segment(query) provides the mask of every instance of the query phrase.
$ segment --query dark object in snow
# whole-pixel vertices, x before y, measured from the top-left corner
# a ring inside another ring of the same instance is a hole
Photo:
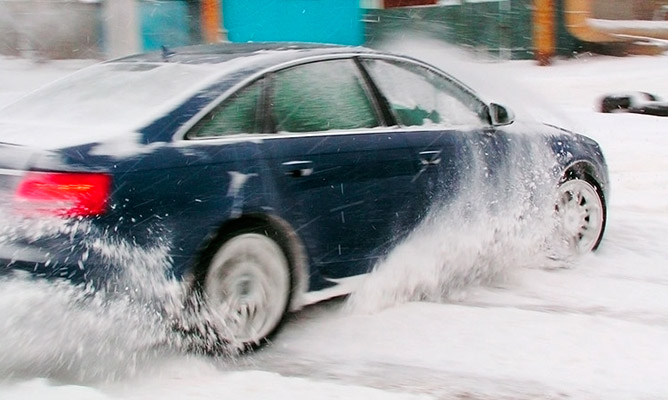
[[[164,45],[162,45],[161,48],[162,53],[162,57],[163,61],[168,62],[169,58],[172,58],[170,57],[174,56],[175,52],[169,49]]]
[[[600,110],[602,113],[625,112],[658,116],[668,116],[668,102],[662,101],[658,96],[645,92],[632,92],[609,95],[605,96],[601,101]]]
[[[630,108],[630,112],[634,113],[658,116],[668,117],[668,102],[655,101],[644,105],[640,107],[634,107]]]

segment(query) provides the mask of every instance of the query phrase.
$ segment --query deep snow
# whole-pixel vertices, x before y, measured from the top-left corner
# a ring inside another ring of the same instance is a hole
[[[616,58],[584,55],[540,68],[530,61],[492,62],[488,60],[461,61],[461,54],[422,42],[395,46],[454,72],[473,87],[515,110],[518,116],[547,120],[588,135],[599,141],[608,160],[612,187],[607,232],[599,251],[567,265],[549,266],[518,256],[512,245],[493,254],[499,262],[508,261],[495,279],[463,285],[442,303],[412,302],[385,291],[379,302],[359,309],[342,300],[316,305],[294,315],[272,345],[260,352],[238,359],[213,359],[162,353],[124,363],[101,354],[77,354],[76,343],[66,343],[68,336],[47,329],[69,329],[67,315],[59,319],[57,306],[45,313],[58,298],[36,301],[32,290],[14,290],[10,300],[0,292],[0,315],[6,328],[30,326],[31,331],[11,333],[44,342],[29,348],[10,347],[0,337],[0,369],[9,375],[0,385],[0,398],[105,399],[160,398],[242,399],[283,398],[411,399],[416,398],[494,398],[656,399],[668,397],[668,245],[668,118],[626,114],[597,114],[596,103],[605,93],[644,90],[668,98],[668,56]],[[0,104],[14,99],[28,90],[79,68],[86,62],[54,62],[36,65],[24,60],[0,59]],[[408,272],[442,257],[426,247],[408,247],[394,262]],[[29,350],[52,346],[52,354],[73,361],[72,370],[82,373],[60,377]],[[28,355],[37,362],[19,371],[7,368]],[[366,285],[365,290],[391,290],[379,279]],[[21,316],[38,315],[32,326],[9,320]],[[94,366],[107,374],[102,378],[82,370]],[[39,324],[47,316],[61,323]],[[94,326],[103,333],[93,337],[105,342],[104,329]],[[51,341],[55,335],[65,342]],[[109,327],[118,339],[117,328]]]

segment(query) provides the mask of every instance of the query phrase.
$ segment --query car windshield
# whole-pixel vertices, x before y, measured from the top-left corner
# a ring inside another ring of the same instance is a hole
[[[196,65],[147,63],[111,63],[92,66],[41,89],[0,110],[0,121],[40,124],[52,126],[82,126],[139,128],[169,111],[220,75],[220,71],[209,66]]]

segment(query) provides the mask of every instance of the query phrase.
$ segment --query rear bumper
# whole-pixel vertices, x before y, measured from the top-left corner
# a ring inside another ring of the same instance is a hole
[[[64,238],[52,238],[45,240],[28,241],[24,239],[15,239],[8,242],[0,243],[0,276],[5,277],[11,276],[17,271],[24,271],[37,278],[52,279],[66,279],[75,284],[90,283],[98,287],[103,281],[97,265],[98,260],[90,259],[85,248],[74,245]]]
[[[35,278],[52,279],[65,279],[74,284],[84,284],[99,288],[105,287],[117,278],[120,262],[114,262],[105,250],[110,247],[106,242],[119,242],[108,238],[116,235],[106,234],[106,230],[95,225],[93,221],[84,219],[38,218],[16,217],[9,213],[0,229],[0,276],[11,276],[16,271],[26,271]]]
[[[48,279],[63,279],[75,284],[84,284],[94,289],[102,289],[110,291],[127,290],[138,290],[143,286],[156,284],[174,276],[173,271],[174,262],[167,243],[155,240],[149,244],[144,241],[140,242],[138,236],[122,230],[116,226],[110,227],[98,221],[84,220],[69,220],[35,221],[21,220],[14,224],[8,223],[0,228],[0,277],[9,277],[17,271],[25,271],[35,278]]]

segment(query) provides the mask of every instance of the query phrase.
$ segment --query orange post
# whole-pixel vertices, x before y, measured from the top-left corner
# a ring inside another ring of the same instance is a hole
[[[205,42],[210,43],[221,42],[221,13],[220,0],[201,0],[201,20],[202,36]]]
[[[555,9],[554,0],[534,0],[533,21],[533,38],[535,54],[536,59],[541,66],[550,65],[551,58],[555,55],[556,40],[555,27]]]

